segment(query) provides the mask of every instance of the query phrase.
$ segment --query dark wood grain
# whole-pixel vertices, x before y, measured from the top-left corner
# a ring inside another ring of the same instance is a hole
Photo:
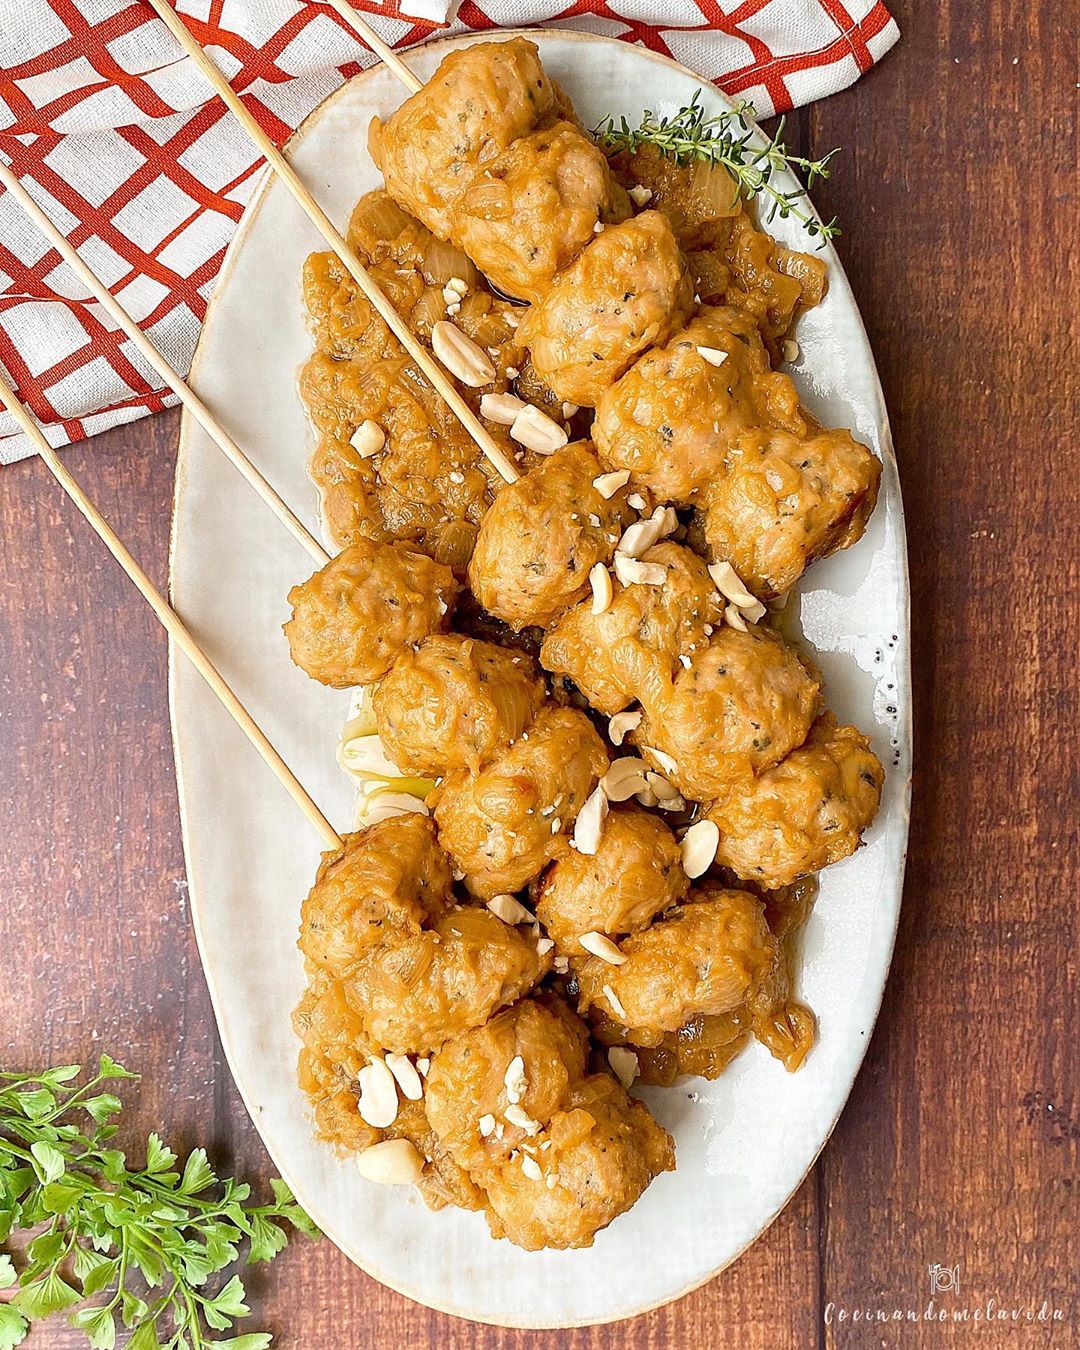
[[[819,1165],[769,1232],[723,1276],[672,1307],[615,1327],[543,1335],[476,1327],[419,1309],[358,1273],[328,1244],[299,1243],[253,1285],[256,1315],[288,1347],[610,1350],[923,1346],[978,1335],[984,1343],[1080,1344],[1080,1129],[1077,953],[1080,948],[1077,851],[1078,460],[1076,298],[1075,74],[1064,5],[904,1],[893,6],[905,36],[899,48],[858,86],[798,115],[803,144],[818,153],[840,142],[847,152],[817,201],[845,223],[840,247],[871,336],[894,423],[910,529],[918,749],[911,854],[898,948],[880,1021],[850,1103]],[[168,732],[164,642],[148,612],[37,464],[0,470],[0,954],[0,1053],[5,1066],[88,1056],[104,1045],[144,1072],[134,1124],[212,1143],[219,1161],[254,1179],[269,1166],[225,1069],[188,921]],[[170,413],[69,452],[69,462],[157,578],[164,576],[176,417]],[[961,1295],[939,1298],[942,1307],[1057,1305],[1065,1322],[981,1326],[837,1321],[838,1310],[925,1309],[931,1264],[960,1265]],[[34,1335],[31,1346],[66,1348],[79,1342],[59,1324]]]

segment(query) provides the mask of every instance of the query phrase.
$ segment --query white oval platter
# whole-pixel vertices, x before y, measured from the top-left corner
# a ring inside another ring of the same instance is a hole
[[[826,871],[806,934],[800,992],[819,1017],[819,1041],[800,1072],[790,1075],[758,1045],[752,1045],[718,1081],[643,1094],[677,1142],[678,1170],[655,1181],[638,1205],[582,1251],[528,1254],[490,1238],[481,1215],[450,1210],[431,1214],[411,1189],[375,1186],[312,1136],[309,1114],[295,1081],[296,1044],[288,1017],[304,986],[296,938],[300,902],[310,888],[320,851],[316,835],[183,658],[172,654],[171,702],[192,915],[226,1054],[240,1091],[278,1169],[329,1237],[366,1272],[414,1300],[465,1318],[541,1329],[618,1320],[670,1301],[709,1279],[755,1240],[785,1204],[818,1156],[842,1108],[869,1041],[890,960],[900,901],[907,831],[910,754],[907,573],[902,505],[882,395],[860,318],[837,258],[829,249],[830,289],[824,303],[800,322],[797,381],[809,406],[824,424],[850,426],[885,462],[882,498],[863,541],[811,570],[801,592],[801,627],[820,658],[831,707],[869,732],[888,771],[881,813],[858,855]],[[349,828],[354,792],[333,758],[348,696],[319,687],[291,664],[281,629],[289,586],[313,571],[309,559],[191,420],[185,419],[178,465],[171,576],[175,603],[233,687],[338,828]],[[311,443],[294,381],[309,348],[298,281],[304,257],[323,243],[282,186],[267,180],[249,204],[216,289],[191,376],[199,392],[281,493],[315,527],[316,503],[305,469]],[[547,68],[567,89],[586,125],[623,113],[635,123],[645,107],[674,112],[705,82],[672,62],[614,40],[551,30],[533,33]],[[404,95],[388,70],[376,67],[337,91],[308,119],[289,149],[302,177],[342,229],[356,198],[380,182],[365,148],[368,120],[392,112]],[[418,75],[429,76],[456,38],[409,53]],[[811,248],[795,221],[772,226],[787,243]],[[705,107],[719,112],[727,101],[706,84]]]

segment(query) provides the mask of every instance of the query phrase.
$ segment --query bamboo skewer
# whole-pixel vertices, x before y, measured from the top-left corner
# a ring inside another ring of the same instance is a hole
[[[48,442],[40,428],[6,383],[0,379],[0,401],[11,413],[35,447],[52,475],[101,539],[149,604],[170,636],[184,652],[237,724],[316,829],[328,847],[340,850],[343,841],[202,649],[177,613],[171,607],[86,494]]]
[[[0,182],[124,332],[167,386],[173,391],[207,434],[217,445],[317,563],[323,567],[331,557],[221,425],[205,403],[171,367],[167,361],[24,188],[12,170],[0,161]]]
[[[368,21],[346,0],[329,0],[330,4],[352,29],[357,32],[368,46],[412,93],[420,92],[424,84],[407,66],[394,50],[380,38]]]
[[[520,476],[517,469],[466,402],[442,368],[412,332],[289,163],[265,133],[232,89],[226,78],[194,38],[166,0],[150,0],[151,6],[218,93],[279,177],[348,271],[357,285],[474,441],[506,482],[515,482]]]

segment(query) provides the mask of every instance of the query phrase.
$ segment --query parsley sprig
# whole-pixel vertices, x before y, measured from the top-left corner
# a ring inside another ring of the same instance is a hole
[[[820,236],[823,243],[841,233],[836,218],[824,223],[798,204],[817,180],[829,178],[829,166],[838,149],[834,149],[820,159],[812,160],[790,153],[783,140],[785,120],[781,118],[774,133],[763,145],[753,146],[753,108],[746,101],[708,118],[700,101],[700,88],[689,103],[672,116],[658,116],[654,111],[646,111],[639,126],[632,129],[624,116],[617,126],[611,116],[592,130],[594,135],[612,149],[634,152],[643,145],[651,145],[680,163],[701,160],[725,166],[740,192],[747,197],[762,196],[769,204],[767,219],[793,217],[804,225],[811,236]],[[806,174],[807,187],[794,192],[784,192],[771,181],[776,170],[800,170]]]
[[[176,1155],[155,1133],[148,1137],[144,1167],[131,1169],[123,1152],[112,1146],[122,1102],[107,1086],[114,1081],[137,1078],[105,1054],[95,1072],[78,1085],[81,1066],[68,1064],[39,1074],[0,1074],[0,1244],[18,1230],[37,1230],[24,1247],[20,1270],[10,1255],[0,1254],[0,1289],[19,1288],[9,1302],[0,1301],[0,1350],[11,1350],[25,1340],[30,1323],[64,1311],[96,1350],[112,1350],[119,1322],[132,1331],[129,1350],[202,1350],[206,1347],[265,1350],[272,1338],[268,1333],[247,1333],[221,1340],[209,1338],[249,1314],[242,1282],[237,1274],[223,1283],[212,1278],[238,1260],[241,1243],[248,1242],[247,1263],[270,1261],[288,1244],[285,1223],[314,1236],[318,1231],[281,1180],[272,1180],[273,1204],[249,1206],[250,1186],[216,1178],[203,1149],[194,1149],[180,1169]]]

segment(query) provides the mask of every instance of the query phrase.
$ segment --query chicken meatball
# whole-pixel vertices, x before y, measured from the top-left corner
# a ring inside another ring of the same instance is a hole
[[[866,737],[853,726],[837,726],[835,717],[824,715],[815,724],[806,743],[755,778],[734,787],[709,808],[708,814],[721,831],[716,860],[742,878],[772,888],[783,886],[852,854],[859,845],[861,833],[875,818],[885,774]]]
[[[631,1207],[656,1175],[674,1167],[674,1147],[670,1136],[656,1123],[643,1103],[633,1100],[610,1074],[586,1074],[588,1043],[585,1025],[559,1000],[523,1000],[478,1029],[447,1044],[431,1066],[426,1090],[427,1119],[451,1157],[485,1193],[490,1231],[527,1250],[588,1247],[597,1233]]]
[[[724,165],[697,160],[682,164],[655,146],[647,143],[636,147],[634,151],[622,151],[612,157],[610,166],[621,182],[645,188],[650,192],[649,205],[667,217],[681,245],[686,249],[704,246],[714,241],[719,226],[721,231],[743,208],[738,185]]]
[[[589,1009],[592,1034],[602,1046],[628,1046],[636,1057],[638,1074],[642,1083],[667,1087],[684,1075],[717,1079],[753,1035],[790,1071],[797,1070],[813,1045],[817,1031],[814,1013],[796,998],[793,991],[798,941],[812,906],[816,888],[812,883],[805,882],[763,895],[764,916],[777,945],[777,960],[745,1002],[722,1014],[696,1014],[676,1031],[659,1031],[654,1028],[624,1028],[599,1005]],[[724,887],[708,880],[696,886],[692,897],[695,902],[724,895]]]
[[[436,562],[416,548],[403,543],[375,544],[362,539],[342,551],[308,580],[292,588],[288,597],[293,609],[292,617],[284,626],[293,661],[315,680],[334,688],[368,684],[380,679],[407,646],[445,628],[459,589],[450,568]]]
[[[701,493],[706,547],[713,558],[729,560],[749,589],[764,600],[787,592],[811,563],[860,540],[876,503],[881,467],[875,456],[844,430],[825,431],[804,440],[782,432],[758,429],[741,434],[727,457],[727,470]]]
[[[779,958],[779,945],[767,925],[763,904],[750,892],[709,887],[690,895],[693,902],[682,905],[644,931],[623,939],[619,945],[626,960],[619,966],[592,955],[578,965],[577,976],[582,1012],[595,1005],[622,1027],[665,1033],[679,1030],[696,1016],[720,1016],[746,1003],[773,970]]]
[[[575,443],[556,452],[515,483],[503,487],[484,516],[469,567],[469,583],[480,605],[516,630],[533,625],[547,627],[556,616],[590,592],[589,571],[597,562],[611,563],[618,538],[633,516],[624,489],[606,500],[592,484],[603,470],[587,443]]]
[[[635,584],[626,586],[613,577],[614,600],[602,614],[594,615],[591,603],[583,602],[569,610],[550,627],[541,649],[541,662],[548,671],[570,677],[595,709],[610,717],[652,689],[662,688],[681,667],[680,656],[689,658],[707,645],[710,632],[721,625],[725,603],[701,559],[689,549],[668,540],[655,545],[643,555],[643,561],[666,568],[664,585]]]
[[[616,223],[631,215],[627,194],[613,181],[604,156],[578,127],[568,122],[562,122],[517,139],[473,181],[452,207],[450,231],[454,240],[501,292],[535,303],[545,295],[558,272],[570,264],[593,239],[596,224]]]
[[[578,937],[591,931],[613,936],[636,932],[646,927],[654,916],[684,898],[689,885],[682,864],[679,844],[669,827],[658,817],[635,807],[612,810],[605,820],[597,851],[593,857],[574,851],[551,865],[536,889],[536,914],[562,955],[584,956]]]
[[[325,853],[313,887],[301,909],[300,949],[308,960],[340,980],[351,975],[372,949],[387,941],[396,941],[413,933],[452,906],[452,875],[448,859],[437,843],[431,820],[415,812],[389,819],[345,837],[342,851]]]
[[[385,123],[373,118],[369,134],[369,152],[384,176],[389,193],[408,213],[418,218],[441,240],[451,237],[451,208],[475,180],[517,139],[556,119],[560,95],[542,67],[536,45],[518,37],[508,41],[480,43],[449,53],[422,89],[404,102]]]
[[[561,398],[582,406],[595,407],[604,391],[630,367],[637,355],[656,343],[662,343],[685,322],[693,307],[693,282],[666,217],[650,210],[601,232],[570,267],[563,270],[542,300],[528,312],[517,333],[528,348],[537,374]]]
[[[346,982],[346,996],[353,1007],[361,1010],[369,1036],[382,1048],[397,1053],[428,1054],[453,1035],[483,1024],[495,1011],[529,992],[550,971],[551,956],[539,952],[536,940],[527,929],[510,926],[484,908],[461,904],[445,911],[424,928],[375,949]]]
[[[526,993],[549,970],[550,958],[540,955],[531,935],[502,923],[492,913],[455,903],[449,863],[435,840],[433,821],[416,813],[390,818],[345,838],[342,851],[325,855],[313,888],[302,907],[299,945],[312,970],[321,971],[342,986],[334,999],[343,1001],[356,1020],[345,1020],[349,1035],[361,1034],[364,1054],[383,1049],[401,1053],[429,1053],[450,1036],[483,1023],[496,1009]]]
[[[311,1102],[317,1134],[340,1148],[359,1152],[387,1138],[406,1138],[412,1141],[426,1161],[417,1185],[429,1207],[436,1209],[450,1203],[469,1209],[483,1208],[485,1197],[451,1158],[430,1129],[420,1102],[400,1101],[396,1119],[385,1129],[373,1127],[360,1115],[358,1079],[361,1071],[378,1052],[369,1045],[359,1019],[345,1000],[342,983],[317,968],[309,972],[309,986],[293,1017],[294,1028],[303,1042],[298,1069],[299,1084]]]
[[[316,1109],[316,1122],[320,1127],[318,1103],[329,1098],[331,1104],[325,1109],[336,1118],[339,1107],[331,1101],[338,1091],[349,1089],[355,1082],[361,1069],[376,1049],[368,1037],[360,1015],[353,1010],[344,995],[343,984],[326,970],[308,962],[308,985],[293,1014],[293,1027],[302,1044],[299,1059],[300,1086],[311,1096]],[[348,1146],[363,1147],[375,1140],[359,1129],[360,1121],[355,1125],[357,1142]],[[346,1118],[337,1122],[343,1126],[349,1122]],[[355,1108],[356,1094],[353,1090],[352,1099]]]
[[[455,633],[435,634],[401,654],[374,694],[373,705],[379,734],[389,757],[403,771],[434,778],[456,769],[477,769],[499,751],[510,745],[528,728],[544,700],[546,691],[532,659],[523,653]]]
[[[699,802],[719,797],[729,786],[775,764],[805,740],[820,706],[820,686],[800,661],[795,651],[771,630],[754,628],[745,633],[727,626],[714,634],[705,650],[695,655],[689,667],[680,671],[669,689],[655,699],[643,700],[646,715],[631,736],[645,759],[665,774],[684,796]]]
[[[470,892],[484,899],[516,891],[537,875],[548,861],[567,850],[566,838],[580,809],[607,766],[608,758],[602,742],[588,718],[579,710],[545,705],[526,733],[479,772],[461,769],[447,776],[432,795],[440,842],[463,874]]]
[[[688,501],[724,473],[725,459],[739,433],[749,428],[775,425],[801,437],[806,431],[794,385],[787,375],[774,373],[752,317],[731,308],[704,308],[664,346],[645,353],[618,382],[603,393],[593,428],[599,457],[607,469],[630,469],[633,486],[650,489],[660,500]]]

